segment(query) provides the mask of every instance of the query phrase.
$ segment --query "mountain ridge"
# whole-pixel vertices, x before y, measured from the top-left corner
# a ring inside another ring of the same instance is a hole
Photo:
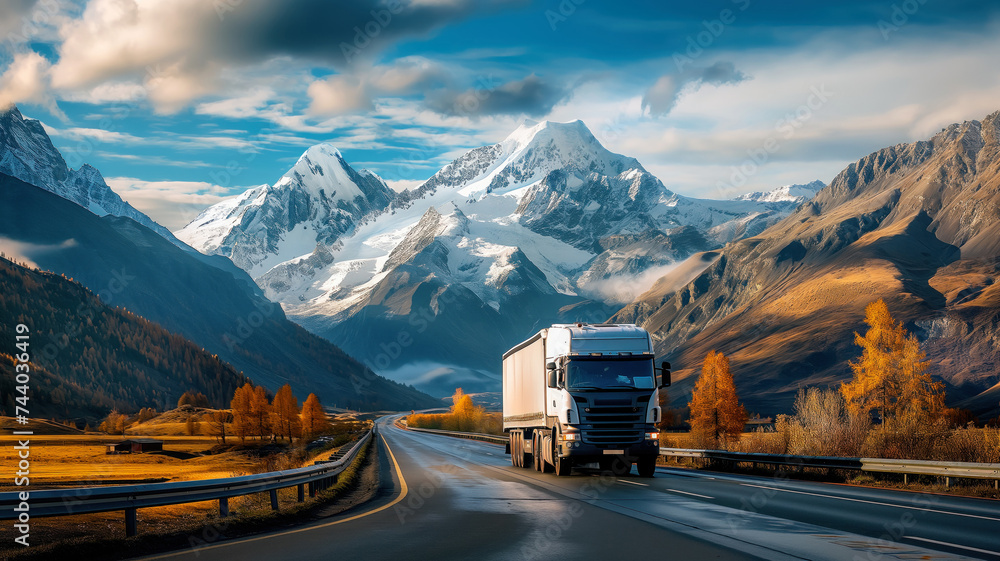
[[[615,321],[636,321],[654,333],[658,352],[669,356],[676,365],[682,393],[692,382],[697,365],[708,350],[720,350],[730,356],[741,396],[753,407],[769,410],[788,409],[797,387],[835,383],[851,376],[846,361],[857,354],[851,332],[861,329],[865,304],[884,297],[893,313],[920,337],[932,362],[931,372],[948,384],[950,401],[991,417],[998,413],[995,398],[999,355],[991,334],[1000,321],[992,286],[1000,270],[1000,141],[1000,111],[980,121],[952,124],[930,139],[883,148],[848,165],[823,191],[762,234],[735,242],[719,251],[719,256],[689,283],[673,282],[669,275],[660,281],[663,289],[645,294],[613,317]]]
[[[384,353],[379,346],[407,329],[418,311],[428,311],[437,320],[428,324],[428,336],[452,342],[442,350],[430,339],[403,349],[392,365],[396,371],[414,363],[436,363],[435,370],[452,368],[467,391],[496,390],[497,355],[543,324],[561,321],[603,321],[633,294],[657,268],[667,267],[692,254],[756,232],[773,223],[801,201],[709,201],[677,196],[633,158],[613,153],[601,145],[582,121],[565,122],[526,122],[500,142],[470,150],[442,168],[419,187],[397,194],[383,209],[370,212],[347,228],[326,234],[313,225],[297,230],[304,240],[293,258],[280,263],[259,262],[248,269],[268,298],[281,303],[289,316],[371,365]],[[261,187],[243,194],[240,203],[226,202],[204,212],[204,216],[234,215],[252,199],[264,207],[274,191]],[[197,219],[179,237],[192,242],[208,224]],[[438,298],[447,293],[456,303],[450,309],[438,306]],[[439,378],[435,391],[447,396],[452,390]],[[459,317],[455,307],[466,309],[471,317]],[[467,375],[480,380],[470,386]],[[244,227],[247,236],[256,230]]]

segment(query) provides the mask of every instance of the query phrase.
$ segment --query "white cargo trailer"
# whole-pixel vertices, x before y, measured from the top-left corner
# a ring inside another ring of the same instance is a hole
[[[554,324],[503,354],[503,424],[513,465],[543,471],[550,468],[560,475],[568,475],[573,465],[592,464],[621,473],[627,472],[635,462],[641,476],[652,477],[659,448],[656,424],[661,418],[658,388],[669,385],[669,363],[656,370],[650,336],[644,329],[630,324],[577,324]]]

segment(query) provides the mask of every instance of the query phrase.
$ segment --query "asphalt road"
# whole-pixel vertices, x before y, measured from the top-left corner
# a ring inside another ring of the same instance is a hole
[[[285,531],[197,547],[146,559],[246,560],[313,559],[431,560],[634,559],[956,559],[965,556],[1000,560],[1000,506],[1000,502],[744,476],[706,474],[660,468],[655,478],[615,477],[581,469],[568,478],[512,467],[501,446],[398,429],[383,421],[380,425],[382,488],[374,501],[334,518]]]

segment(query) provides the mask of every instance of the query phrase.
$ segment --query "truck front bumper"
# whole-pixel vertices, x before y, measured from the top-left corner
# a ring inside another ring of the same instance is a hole
[[[603,458],[621,456],[633,458],[659,455],[659,440],[645,440],[641,442],[621,445],[603,445],[599,446],[580,441],[564,441],[559,443],[558,454],[560,458],[570,458],[586,463]]]

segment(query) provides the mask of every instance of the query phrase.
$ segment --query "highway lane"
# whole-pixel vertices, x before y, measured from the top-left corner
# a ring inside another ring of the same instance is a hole
[[[700,500],[737,509],[737,513],[729,517],[738,528],[747,523],[745,513],[757,513],[795,520],[867,536],[876,540],[899,541],[989,559],[1000,559],[1000,501],[840,485],[794,481],[779,477],[769,478],[724,474],[710,474],[685,470],[660,468],[652,488],[671,493],[696,493]]]
[[[275,533],[229,541],[148,557],[144,559],[253,560],[297,559],[306,560],[353,559],[400,561],[408,559],[459,560],[521,560],[559,558],[576,559],[619,559],[625,557],[663,556],[665,551],[680,559],[793,559],[770,550],[712,535],[678,531],[600,505],[600,495],[625,485],[610,477],[580,477],[572,494],[547,482],[548,474],[535,474],[511,467],[500,446],[399,430],[384,422],[380,424],[380,465],[383,484],[376,499],[362,507],[334,518]]]
[[[361,510],[292,530],[154,557],[169,559],[428,559],[541,559],[553,556],[587,559],[611,559],[651,555],[682,559],[956,559],[963,555],[992,559],[1000,520],[997,502],[735,475],[660,468],[655,478],[615,477],[581,469],[568,479],[512,467],[501,446],[431,434],[402,431],[383,422],[379,441],[383,487],[378,497]]]

